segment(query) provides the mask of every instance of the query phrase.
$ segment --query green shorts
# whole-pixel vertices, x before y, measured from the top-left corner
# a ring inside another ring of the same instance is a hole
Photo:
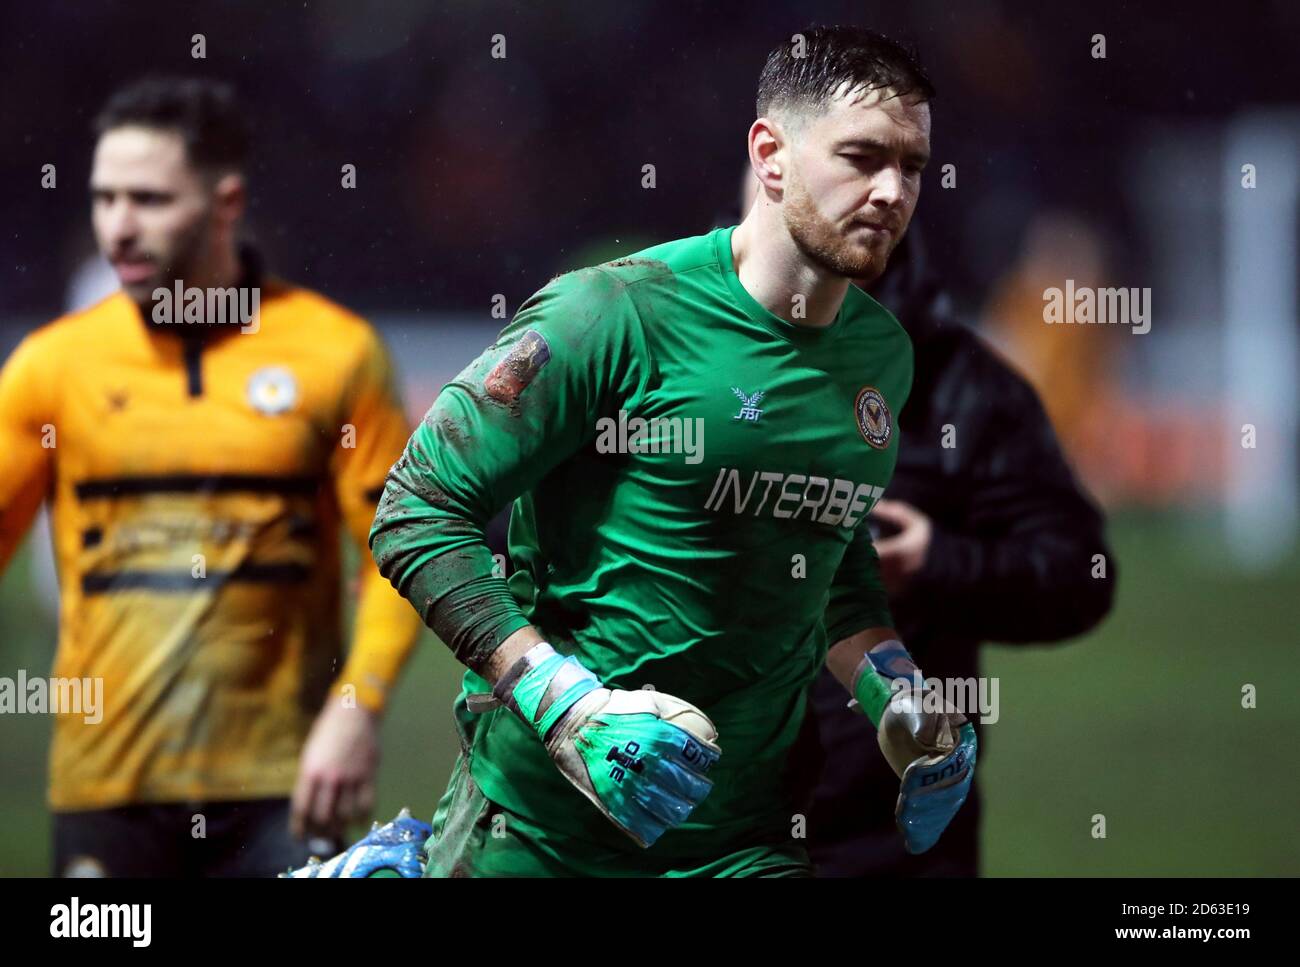
[[[471,775],[466,757],[461,755],[432,821],[433,832],[426,845],[428,860],[425,877],[545,877],[602,876],[723,877],[739,876],[810,877],[813,871],[806,850],[796,842],[748,847],[721,856],[688,862],[655,860],[653,850],[640,854],[602,849],[587,843],[579,843],[539,826],[489,800]]]

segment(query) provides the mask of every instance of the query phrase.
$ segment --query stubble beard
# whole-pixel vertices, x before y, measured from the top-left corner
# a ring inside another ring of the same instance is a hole
[[[180,239],[170,259],[165,263],[159,263],[161,268],[158,281],[146,290],[130,294],[146,318],[150,318],[155,301],[154,293],[160,288],[172,291],[178,281],[187,288],[204,284],[200,270],[211,244],[207,220],[203,219],[197,223],[190,232]]]
[[[785,224],[794,243],[810,262],[833,274],[852,280],[873,281],[883,273],[890,253],[899,239],[892,239],[890,247],[866,248],[853,244],[837,226],[820,212],[798,179],[793,177],[786,188],[784,203],[782,207]]]

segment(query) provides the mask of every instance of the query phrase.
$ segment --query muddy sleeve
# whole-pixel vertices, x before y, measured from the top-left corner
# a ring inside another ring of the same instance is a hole
[[[379,569],[463,664],[478,672],[496,646],[530,622],[511,594],[485,540],[485,530],[493,516],[579,450],[592,444],[600,418],[633,406],[645,386],[646,354],[643,328],[625,283],[603,269],[593,268],[562,275],[525,302],[501,336],[440,393],[388,475],[370,533],[370,547]]]

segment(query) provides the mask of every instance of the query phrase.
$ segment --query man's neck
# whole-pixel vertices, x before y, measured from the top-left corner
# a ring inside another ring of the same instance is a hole
[[[736,273],[747,292],[770,312],[791,323],[812,328],[824,328],[833,322],[840,309],[849,284],[848,280],[810,262],[795,244],[781,218],[779,207],[759,201],[732,234],[732,252]]]
[[[186,286],[193,285],[203,288],[226,288],[241,285],[244,269],[234,244],[221,249],[210,264],[204,267],[202,275],[206,277],[192,282],[186,279]]]

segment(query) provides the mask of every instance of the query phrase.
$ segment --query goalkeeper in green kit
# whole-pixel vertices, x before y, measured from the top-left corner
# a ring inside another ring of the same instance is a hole
[[[468,670],[453,712],[463,749],[426,843],[426,876],[810,875],[797,820],[807,788],[791,752],[805,717],[808,686],[825,662],[877,727],[880,747],[903,782],[897,804],[862,802],[863,811],[894,808],[909,850],[928,849],[963,801],[975,766],[974,732],[958,712],[933,703],[892,624],[865,518],[890,481],[898,446],[897,421],[913,380],[909,338],[886,310],[848,281],[878,277],[912,216],[929,150],[929,81],[906,49],[866,29],[811,29],[771,54],[762,73],[747,153],[763,190],[741,224],[558,277],[526,302],[496,342],[443,390],[388,477],[369,541],[378,566]],[[487,521],[513,500],[510,583],[498,576],[483,534]]]

